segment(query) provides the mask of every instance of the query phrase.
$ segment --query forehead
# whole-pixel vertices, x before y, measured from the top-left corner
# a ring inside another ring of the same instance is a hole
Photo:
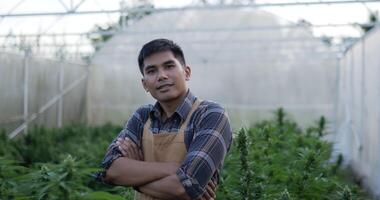
[[[171,51],[161,51],[163,52],[158,52],[151,55],[145,58],[143,64],[144,62],[144,67],[149,66],[161,65],[162,64],[170,60],[175,60],[173,61],[178,62],[174,55]]]

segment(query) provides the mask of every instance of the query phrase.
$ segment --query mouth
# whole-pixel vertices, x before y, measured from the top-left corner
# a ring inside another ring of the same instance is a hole
[[[175,84],[171,84],[168,83],[166,84],[159,85],[158,87],[155,88],[158,90],[166,89],[174,85]]]

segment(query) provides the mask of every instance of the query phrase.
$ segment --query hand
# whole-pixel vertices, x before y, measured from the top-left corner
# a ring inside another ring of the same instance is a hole
[[[136,146],[136,144],[127,137],[123,138],[118,138],[116,142],[116,144],[121,152],[123,156],[130,158],[130,159],[139,160],[141,161],[144,160],[143,154],[140,148]]]
[[[207,185],[206,185],[204,194],[199,198],[196,200],[214,200],[216,197],[215,190],[216,192],[216,187],[215,183],[211,180],[210,180]]]

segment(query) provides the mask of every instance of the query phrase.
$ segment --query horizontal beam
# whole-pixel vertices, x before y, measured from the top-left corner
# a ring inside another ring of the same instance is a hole
[[[179,32],[177,33],[192,32],[210,32],[231,31],[229,32],[236,31],[250,31],[273,30],[283,29],[306,28],[331,28],[352,27],[356,27],[362,25],[358,23],[342,23],[340,24],[320,24],[302,25],[296,24],[273,26],[257,26],[239,27],[219,28],[215,28],[193,29],[192,28],[186,29],[158,30],[135,31],[131,30],[131,31],[127,30],[123,31],[124,33],[139,34],[162,33],[162,32],[167,33],[173,33]],[[68,36],[84,36],[88,35],[88,36],[97,34],[102,35],[111,35],[122,32],[119,30],[114,31],[90,32],[82,32],[60,33],[56,33],[34,34],[6,34],[0,35],[0,38],[25,37],[45,37]],[[378,25],[375,23],[368,23],[367,26],[374,25]]]
[[[39,12],[33,13],[23,13],[5,14],[0,14],[0,18],[22,17],[37,17],[50,16],[73,15],[80,15],[99,14],[105,14],[120,13],[124,11],[117,9],[113,10],[103,10],[85,11],[76,11],[58,12],[45,12],[37,13]]]
[[[248,45],[253,46],[258,45],[261,47],[263,43],[268,46],[273,46],[273,44],[278,45],[285,43],[293,43],[316,42],[322,42],[330,38],[318,37],[291,37],[285,38],[262,38],[261,39],[255,38],[240,39],[232,38],[227,38],[223,40],[223,44],[229,44]],[[93,46],[94,45],[101,46],[102,43],[97,44],[87,43],[68,43],[64,44],[60,43],[39,43],[38,47],[42,48],[45,47],[61,47],[65,48],[68,47],[72,48]],[[219,45],[222,40],[210,39],[197,39],[193,40],[181,40],[180,43],[185,46],[190,45],[203,45],[210,46]],[[20,46],[13,43],[8,45],[6,44],[0,45],[0,49],[14,48]],[[128,46],[135,45],[141,45],[136,42],[127,42],[123,41],[117,44],[122,45]],[[351,38],[356,40],[360,38]],[[36,44],[32,46],[37,46]]]
[[[243,8],[252,8],[275,7],[279,7],[296,6],[305,5],[305,6],[320,5],[346,4],[367,3],[371,3],[380,2],[379,0],[340,0],[342,1],[334,0],[319,1],[305,2],[298,1],[294,2],[274,3],[268,3],[246,4],[217,5],[192,6],[179,7],[171,8],[157,8],[153,9],[149,8],[139,8],[139,10],[144,11],[148,10],[156,12],[192,10],[213,9],[220,9]],[[69,15],[85,15],[100,14],[104,14],[121,13],[126,11],[118,8],[113,10],[103,10],[81,11],[52,12],[30,13],[0,14],[0,18],[23,17],[28,17],[39,16],[37,17],[46,16]]]
[[[176,33],[197,32],[223,32],[256,31],[266,31],[284,29],[295,29],[300,28],[298,29],[307,28],[332,28],[351,27],[355,27],[361,25],[357,23],[343,23],[341,24],[314,24],[316,25],[310,24],[311,25],[303,24],[292,24],[286,25],[258,26],[237,27],[219,28],[203,28],[205,29],[200,28],[192,29],[193,28],[185,29],[187,28],[182,29],[164,30],[150,30],[138,31],[128,30],[124,31],[125,33],[132,34],[139,34],[164,33]]]

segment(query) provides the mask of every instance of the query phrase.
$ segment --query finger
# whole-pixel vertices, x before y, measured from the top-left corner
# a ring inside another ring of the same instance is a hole
[[[117,138],[116,143],[118,145],[124,141],[122,138]]]
[[[204,198],[208,200],[211,198],[210,194],[209,193],[207,188],[208,188],[206,185],[206,189],[202,196]]]
[[[215,192],[214,189],[209,186],[207,186],[206,189],[207,192],[210,197],[215,198],[216,194],[215,196]]]
[[[137,153],[138,151],[137,150],[139,149],[135,143],[131,140],[128,138],[125,139],[126,143],[128,143],[130,145],[132,145],[130,146],[136,150]]]
[[[122,144],[121,142],[119,146],[125,151],[128,151],[128,146],[125,142],[122,142]]]
[[[118,146],[120,146],[123,142],[124,140],[121,138],[117,138],[116,142],[114,143]]]
[[[124,156],[128,157],[132,156],[130,154],[130,150],[129,152],[128,147],[124,141],[123,141],[119,144],[119,148],[122,152]]]
[[[208,200],[212,198],[213,197],[209,196],[210,195],[206,192],[203,196],[202,199]]]
[[[140,157],[139,152],[140,150],[134,142],[128,138],[125,139],[125,140],[129,147],[130,147],[129,149],[132,154],[133,152],[133,154],[137,160]]]
[[[215,195],[213,190],[208,184],[205,189],[206,189],[206,191],[210,197],[213,197]]]
[[[132,158],[137,160],[138,158],[138,153],[135,148],[134,149],[130,142],[126,142],[125,144],[126,148],[126,152],[127,150],[128,152],[131,157]]]
[[[216,186],[214,182],[211,180],[208,182],[208,184],[214,191],[216,187]]]
[[[118,146],[118,147],[120,151],[123,156],[128,157],[128,153],[120,146]]]

